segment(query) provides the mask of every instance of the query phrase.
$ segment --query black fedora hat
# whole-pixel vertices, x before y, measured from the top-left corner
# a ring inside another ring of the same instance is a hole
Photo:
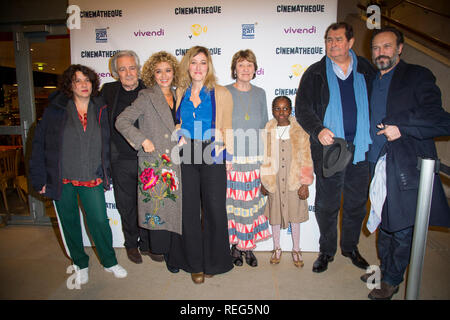
[[[344,139],[335,137],[334,140],[334,144],[323,146],[323,177],[330,177],[336,173],[342,171],[347,165],[352,158],[352,154],[347,147],[347,143]]]

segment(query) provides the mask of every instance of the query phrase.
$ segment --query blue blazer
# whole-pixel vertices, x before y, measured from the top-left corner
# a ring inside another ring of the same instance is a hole
[[[383,209],[381,227],[388,232],[395,232],[414,225],[415,221],[420,172],[417,168],[418,157],[438,159],[433,137],[450,136],[450,114],[442,108],[441,93],[435,82],[435,78],[431,71],[423,67],[406,63],[401,59],[394,71],[388,94],[386,110],[386,117],[382,123],[389,125],[396,125],[402,134],[399,139],[386,143],[380,155],[387,152],[386,165],[387,189],[387,198]],[[430,218],[430,225],[450,227],[450,211],[439,175],[435,174]]]
[[[34,135],[32,146],[32,153],[30,161],[30,169],[29,171],[32,187],[39,192],[45,184],[46,190],[45,196],[54,200],[59,200],[62,190],[62,164],[61,164],[64,128],[68,117],[67,108],[69,98],[60,92],[57,92],[54,96],[48,97],[51,99],[49,105],[45,110],[42,118],[38,123]],[[110,150],[109,139],[110,135],[107,108],[102,97],[91,97],[91,101],[94,105],[96,110],[96,120],[99,124],[101,129],[102,153],[101,166],[97,171],[98,176],[103,180],[104,189],[109,189],[110,183]]]

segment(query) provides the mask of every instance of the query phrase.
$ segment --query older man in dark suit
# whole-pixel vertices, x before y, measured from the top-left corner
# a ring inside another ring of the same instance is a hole
[[[320,232],[320,253],[313,265],[313,272],[319,273],[327,270],[329,262],[333,261],[337,250],[337,234],[338,218],[341,205],[341,196],[343,196],[342,224],[340,242],[341,252],[345,257],[349,257],[355,266],[366,269],[369,265],[359,252],[358,247],[362,223],[366,213],[367,194],[369,182],[369,167],[366,157],[370,142],[368,96],[375,71],[369,61],[359,56],[351,49],[355,40],[353,36],[353,28],[344,21],[329,26],[325,32],[326,56],[309,67],[302,77],[297,93],[295,112],[297,120],[310,136],[311,150],[316,178],[315,213]],[[352,160],[341,170],[328,178],[323,173],[323,152],[324,146],[332,145],[335,137],[345,139],[347,147],[352,154]]]
[[[123,230],[125,241],[124,245],[127,251],[127,255],[130,260],[135,263],[142,263],[142,258],[141,254],[149,255],[154,261],[163,261],[163,255],[154,255],[150,251],[148,230],[138,227],[137,202],[137,195],[138,171],[137,152],[132,148],[121,134],[116,129],[114,124],[118,115],[136,99],[140,90],[144,89],[145,85],[139,78],[140,67],[139,58],[134,51],[124,50],[115,54],[111,61],[111,70],[114,77],[119,79],[118,81],[107,83],[102,87],[101,94],[105,100],[108,106],[111,135],[111,159],[112,175],[116,205],[121,217]]]
[[[370,107],[371,111],[371,137],[373,142],[368,157],[372,171],[379,157],[386,154],[386,198],[382,211],[378,242],[378,251],[381,262],[380,266],[382,277],[380,287],[372,290],[369,295],[369,299],[390,299],[397,291],[409,262],[415,218],[419,179],[419,172],[417,168],[417,157],[428,158],[438,158],[433,137],[450,135],[450,114],[443,110],[440,91],[435,82],[435,78],[429,70],[423,67],[406,63],[399,58],[403,48],[403,34],[393,27],[386,27],[375,31],[372,37],[372,59],[379,72],[373,82]],[[449,226],[450,211],[439,176],[435,176],[429,225]],[[365,282],[369,276],[365,275],[361,279]]]

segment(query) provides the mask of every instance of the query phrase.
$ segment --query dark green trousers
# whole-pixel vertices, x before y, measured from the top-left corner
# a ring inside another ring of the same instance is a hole
[[[79,196],[82,205],[86,214],[86,220],[88,229],[95,246],[102,265],[107,268],[111,267],[117,264],[115,252],[112,246],[112,234],[106,212],[106,206],[104,192],[102,184],[96,187],[80,187],[69,184],[63,184],[62,194],[60,200],[55,201],[57,212],[62,228],[62,236],[65,242],[68,253],[74,264],[81,269],[88,267],[89,261],[89,257],[85,252],[82,237],[82,233],[77,195]]]

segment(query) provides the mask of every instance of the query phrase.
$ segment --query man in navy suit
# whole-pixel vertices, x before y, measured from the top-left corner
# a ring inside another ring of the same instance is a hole
[[[419,172],[417,168],[417,157],[437,159],[434,137],[450,135],[450,115],[442,108],[441,93],[435,82],[435,78],[431,71],[421,66],[409,64],[400,59],[404,41],[403,34],[392,26],[373,31],[372,40],[372,59],[379,72],[373,82],[370,104],[371,116],[370,122],[372,143],[368,156],[372,174],[377,160],[386,153],[386,198],[381,215],[381,220],[378,241],[378,254],[381,261],[380,265],[382,280],[379,287],[372,290],[369,295],[369,299],[390,299],[397,292],[405,271],[409,263],[416,209],[419,180]],[[449,226],[450,211],[439,175],[435,174],[432,203],[430,217],[430,225]],[[365,275],[360,278],[365,282],[369,275]]]

